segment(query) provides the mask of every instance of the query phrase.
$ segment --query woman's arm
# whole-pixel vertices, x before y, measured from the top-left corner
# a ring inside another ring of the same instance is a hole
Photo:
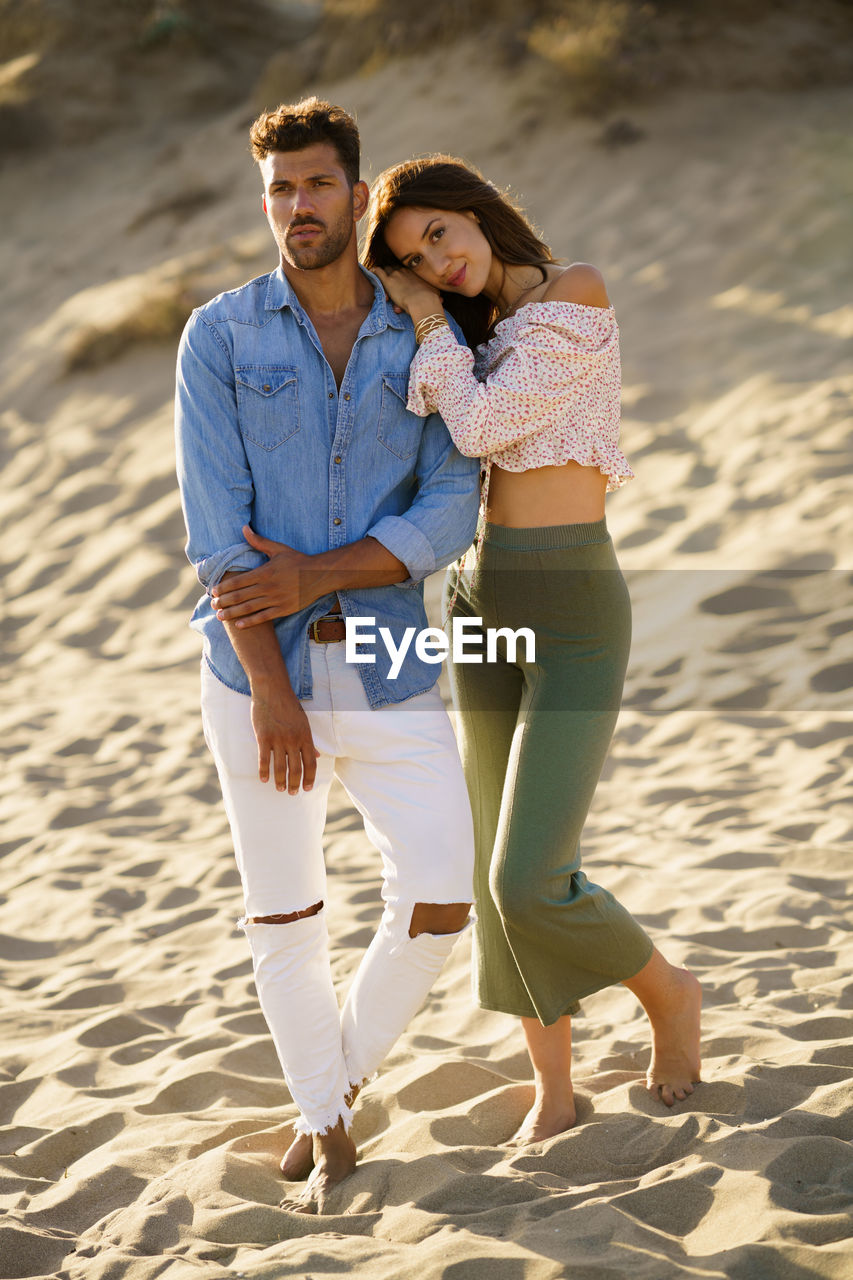
[[[417,413],[439,411],[459,451],[469,456],[493,455],[547,428],[577,420],[593,431],[600,420],[618,418],[619,390],[618,329],[612,313],[583,304],[551,309],[545,304],[537,304],[517,320],[517,332],[483,383],[475,378],[473,352],[456,340],[448,328],[429,334],[418,351],[411,367],[408,408]]]
[[[593,426],[599,413],[618,414],[618,329],[600,272],[585,264],[575,264],[551,281],[542,300],[520,311],[515,336],[483,383],[475,378],[473,353],[444,325],[434,328],[422,342],[411,367],[408,409],[422,416],[435,410],[441,415],[459,451],[470,458],[496,453],[546,428],[578,413]],[[393,300],[418,317],[441,312],[441,296],[409,272],[399,271],[382,276]],[[542,303],[564,304],[543,310]]]

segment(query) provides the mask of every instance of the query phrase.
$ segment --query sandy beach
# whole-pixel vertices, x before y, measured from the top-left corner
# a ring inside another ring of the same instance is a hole
[[[609,500],[608,520],[635,602],[635,637],[624,708],[586,832],[585,864],[705,986],[704,1084],[670,1112],[644,1092],[648,1031],[637,1002],[621,987],[588,999],[574,1025],[579,1122],[574,1131],[519,1152],[503,1145],[530,1104],[530,1071],[517,1023],[471,1004],[468,945],[461,946],[356,1110],[359,1165],[322,1219],[282,1211],[279,1162],[294,1114],[256,999],[228,828],[197,712],[199,647],[186,622],[200,590],[188,565],[174,471],[171,406],[176,336],[188,308],[277,264],[246,139],[251,105],[13,158],[0,175],[4,230],[0,277],[4,657],[0,955],[4,980],[0,1069],[0,1276],[100,1280],[328,1277],[496,1280],[842,1279],[850,1276],[853,1193],[853,934],[848,903],[853,769],[853,546],[850,497],[853,306],[853,90],[818,86],[795,93],[683,89],[627,112],[637,140],[608,146],[601,122],[548,110],[532,84],[505,93],[504,75],[468,39],[440,53],[317,86],[358,115],[368,180],[387,164],[422,150],[460,151],[500,185],[511,184],[560,255],[602,268],[620,320],[625,391],[622,443],[638,477]],[[378,858],[342,790],[334,790],[327,831],[333,969],[342,994],[380,915]],[[427,584],[434,616],[442,581]]]

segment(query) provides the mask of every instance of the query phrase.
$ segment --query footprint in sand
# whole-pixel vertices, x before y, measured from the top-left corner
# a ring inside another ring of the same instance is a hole
[[[810,684],[815,691],[829,693],[843,692],[853,688],[853,662],[845,662],[826,667],[816,673],[811,677]]]
[[[753,580],[704,599],[699,604],[700,609],[705,612],[717,615],[728,615],[761,610],[784,608],[790,607],[792,603],[791,595],[784,589],[760,584]]]

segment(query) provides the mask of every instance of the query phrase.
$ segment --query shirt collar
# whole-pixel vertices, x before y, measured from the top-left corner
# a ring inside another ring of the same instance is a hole
[[[374,288],[374,303],[367,319],[370,333],[376,333],[388,327],[403,330],[410,326],[411,322],[406,314],[396,314],[392,303],[386,299],[384,288],[375,274],[359,264],[360,269],[372,283]],[[289,308],[300,322],[305,313],[288,279],[280,266],[270,274],[265,303],[265,310],[278,310]]]

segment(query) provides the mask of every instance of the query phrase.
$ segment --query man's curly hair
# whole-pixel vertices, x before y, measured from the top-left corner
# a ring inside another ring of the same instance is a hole
[[[329,143],[334,146],[351,187],[360,179],[360,138],[355,121],[344,109],[312,96],[292,105],[281,105],[273,111],[264,112],[255,120],[250,131],[251,148],[254,158],[260,163],[269,153],[277,151],[298,151],[318,143]]]

